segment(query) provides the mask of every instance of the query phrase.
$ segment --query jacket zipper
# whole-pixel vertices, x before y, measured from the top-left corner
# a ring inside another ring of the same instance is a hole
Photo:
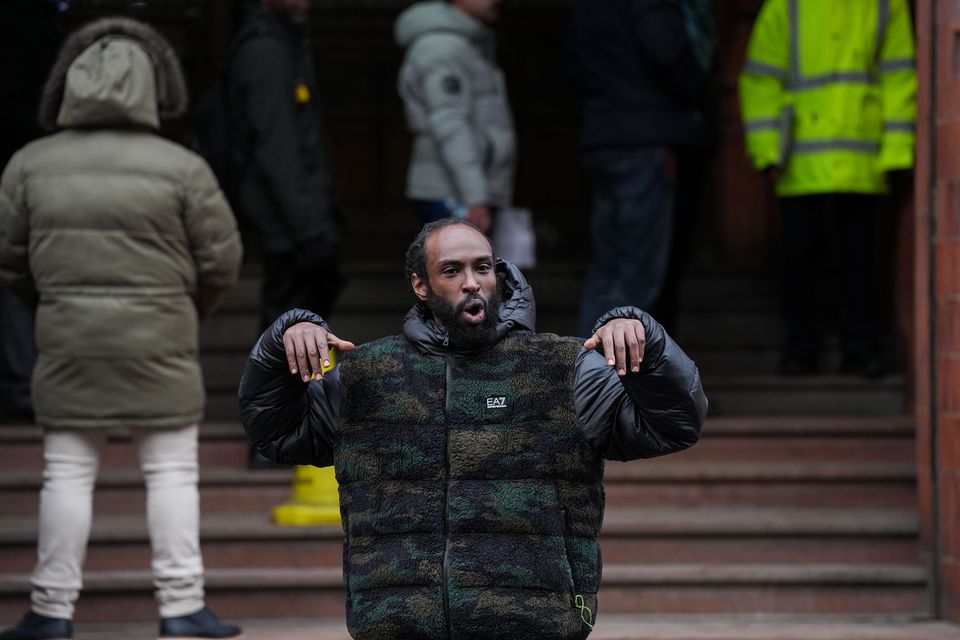
[[[576,588],[573,577],[572,563],[570,557],[570,553],[567,544],[567,509],[561,509],[560,511],[563,524],[563,534],[564,556],[569,574],[568,584],[568,588],[570,592],[571,602],[575,604],[576,600]]]
[[[451,409],[451,385],[452,373],[451,360],[452,356],[448,356],[446,360],[445,381],[446,386],[445,391],[445,467],[446,475],[444,529],[445,542],[442,569],[442,590],[443,606],[447,632],[447,637],[452,639],[452,628],[451,624],[448,586],[449,572],[449,552],[450,548],[449,525],[450,457],[450,445],[449,424]]]

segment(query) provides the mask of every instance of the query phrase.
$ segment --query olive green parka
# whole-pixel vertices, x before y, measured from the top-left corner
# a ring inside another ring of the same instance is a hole
[[[36,310],[37,361],[33,376],[34,407],[39,424],[53,428],[182,426],[201,420],[206,400],[198,355],[198,319],[210,313],[237,278],[242,251],[234,217],[208,165],[198,155],[158,135],[161,117],[177,117],[185,112],[187,95],[176,55],[163,38],[147,25],[126,18],[109,18],[82,27],[65,42],[45,87],[40,113],[41,124],[59,131],[29,144],[15,154],[4,171],[0,185],[0,279]]]

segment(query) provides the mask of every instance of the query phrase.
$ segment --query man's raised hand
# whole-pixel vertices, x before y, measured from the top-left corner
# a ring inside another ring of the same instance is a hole
[[[609,366],[615,367],[619,376],[625,376],[627,372],[627,364],[630,364],[630,370],[634,373],[638,373],[644,356],[645,342],[645,332],[641,320],[620,318],[611,320],[600,327],[596,333],[584,342],[584,348],[588,350],[596,349],[600,345]]]
[[[342,340],[319,325],[309,322],[300,322],[288,328],[283,335],[283,340],[287,361],[291,374],[300,374],[305,382],[312,379],[323,380],[322,370],[330,365],[328,352],[330,347],[343,351],[353,350],[356,346],[351,342]]]

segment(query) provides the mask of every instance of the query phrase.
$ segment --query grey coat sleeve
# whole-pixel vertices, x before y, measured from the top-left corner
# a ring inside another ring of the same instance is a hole
[[[21,156],[18,152],[11,158],[0,179],[0,283],[10,289],[24,304],[27,309],[33,310],[37,303],[38,295],[29,265],[28,253],[29,231],[29,218],[23,202],[23,179],[20,174],[21,166]]]
[[[646,348],[639,373],[629,373],[621,379],[597,350],[581,350],[577,357],[574,386],[574,400],[578,418],[584,435],[595,450],[609,460],[626,460],[655,457],[683,450],[697,442],[707,410],[708,402],[702,388],[697,367],[650,315],[634,307],[619,307],[602,316],[594,329],[614,318],[635,318],[642,321],[646,336]]]
[[[340,395],[338,367],[328,373],[322,382],[313,381],[305,384],[298,375],[290,373],[285,356],[282,337],[287,328],[300,322],[308,321],[327,327],[326,323],[316,314],[302,309],[294,309],[282,315],[265,331],[251,351],[241,382],[238,396],[243,427],[251,444],[266,457],[282,464],[308,464],[321,467],[333,465],[334,434],[339,412]]]
[[[490,200],[490,188],[484,164],[485,152],[483,137],[474,122],[473,108],[475,99],[467,59],[475,54],[460,38],[444,35],[424,38],[416,52],[418,86],[416,92],[426,111],[426,125],[445,166],[455,181],[459,199],[468,206],[488,204]]]
[[[183,220],[198,273],[198,287],[196,302],[200,318],[206,318],[218,306],[230,288],[236,283],[242,262],[242,246],[234,215],[215,178],[207,163],[200,158],[195,158],[188,172]]]

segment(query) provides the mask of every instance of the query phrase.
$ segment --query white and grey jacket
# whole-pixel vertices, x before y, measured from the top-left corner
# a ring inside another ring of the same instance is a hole
[[[406,52],[398,77],[398,91],[405,104],[406,119],[414,140],[407,180],[407,196],[413,199],[433,200],[450,197],[467,206],[481,204],[503,207],[512,204],[516,151],[515,134],[502,71],[496,66],[494,33],[484,24],[442,0],[430,0],[415,4],[401,14],[395,23],[395,40]]]

